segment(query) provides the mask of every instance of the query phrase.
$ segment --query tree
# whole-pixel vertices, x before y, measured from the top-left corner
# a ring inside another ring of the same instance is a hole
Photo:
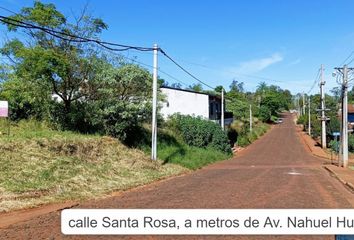
[[[194,84],[189,86],[188,89],[191,90],[198,92],[203,92],[203,88],[201,84],[199,82],[198,84]]]
[[[336,100],[338,101],[340,97],[341,93],[341,89],[339,87],[335,87],[330,90],[330,91],[333,95]],[[352,90],[353,92],[353,89]]]
[[[10,108],[10,117],[12,120],[25,119],[32,117],[36,119],[40,120],[48,116],[49,105],[51,100],[50,95],[49,87],[44,85],[44,86],[37,83],[36,82],[24,81],[20,79],[14,74],[9,74],[7,80],[1,84],[0,93],[0,98],[8,100]]]
[[[240,82],[234,79],[230,85],[230,90],[231,92],[242,93],[244,90],[244,83],[242,82]]]
[[[40,30],[29,28],[20,28],[8,22],[7,26],[9,31],[14,32],[20,31],[30,37],[26,40],[21,41],[15,38],[6,43],[0,53],[9,57],[13,64],[16,75],[23,81],[35,82],[50,86],[50,91],[56,94],[62,99],[66,113],[70,112],[72,103],[89,96],[89,86],[94,76],[95,68],[94,63],[98,55],[95,48],[91,45],[74,39],[68,36],[67,39],[59,38]],[[45,4],[35,0],[34,6],[30,7],[22,8],[21,13],[11,16],[11,18],[74,35],[87,38],[97,38],[103,29],[107,29],[107,25],[99,18],[94,18],[88,15],[83,11],[74,24],[69,24],[66,17],[55,8],[54,4]]]
[[[173,83],[172,82],[171,87],[179,89],[182,89],[182,87],[181,83]]]
[[[96,113],[94,115],[96,124],[102,124],[105,133],[118,138],[128,143],[133,142],[142,123],[150,118],[151,114],[151,100],[152,78],[150,73],[146,70],[136,65],[128,64],[117,68],[107,63],[98,74],[98,79],[100,79],[100,86],[97,93],[95,104]]]
[[[167,82],[165,79],[161,78],[158,76],[157,82],[159,87],[163,86],[167,86],[165,87],[169,86],[168,80]]]
[[[267,84],[263,81],[264,82],[260,82],[257,86],[256,93],[264,93],[267,89],[268,88]]]
[[[215,87],[214,90],[215,92],[220,93],[221,93],[222,89],[223,91],[223,86],[221,85],[219,85]]]
[[[258,115],[259,119],[263,122],[269,122],[271,119],[271,111],[267,106],[263,105],[259,108],[259,111]]]

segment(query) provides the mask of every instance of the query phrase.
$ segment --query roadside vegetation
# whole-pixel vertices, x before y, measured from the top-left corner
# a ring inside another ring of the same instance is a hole
[[[160,132],[158,140],[158,149],[159,157],[165,162],[174,163],[179,164],[190,169],[196,169],[211,163],[232,157],[231,148],[227,135],[222,130],[218,124],[207,120],[204,120],[199,117],[185,116],[177,114],[170,117],[170,119],[164,124],[164,128]],[[149,147],[144,149],[149,150]]]
[[[150,161],[151,135],[151,102],[152,77],[148,70],[121,55],[113,53],[97,45],[68,38],[59,38],[37,29],[20,28],[9,21],[6,26],[10,36],[0,49],[1,56],[7,59],[0,64],[0,100],[8,100],[10,108],[10,135],[5,120],[0,122],[0,212],[51,202],[92,198],[101,196],[110,192],[123,190],[169,176],[200,168],[208,164],[232,157],[232,149],[235,145],[245,147],[266,132],[282,111],[289,109],[291,98],[290,92],[273,85],[260,83],[255,93],[245,92],[242,81],[233,80],[226,94],[226,110],[233,113],[235,121],[223,132],[219,124],[193,116],[175,115],[164,121],[159,115],[158,154],[159,161],[155,162]],[[99,39],[102,32],[109,28],[101,18],[96,18],[84,11],[78,16],[65,17],[53,4],[46,4],[36,0],[32,7],[23,8],[20,13],[9,17],[17,20],[87,38]],[[187,88],[197,91],[220,95],[221,86],[216,87],[213,91],[205,91],[198,83]],[[253,119],[253,131],[249,130],[249,108],[251,104]],[[159,85],[169,85],[164,79],[159,79]],[[158,91],[158,99],[164,101],[164,96]],[[74,23],[69,23],[69,19],[75,19]],[[173,87],[182,87],[173,83]]]
[[[329,119],[326,124],[327,145],[332,151],[337,152],[339,148],[338,149],[338,144],[339,144],[333,135],[334,132],[340,132],[340,121],[338,117],[338,110],[339,110],[337,102],[338,102],[339,96],[336,96],[336,89],[333,89],[332,92],[334,96],[329,95],[325,95],[326,110],[327,108],[326,114]],[[319,112],[316,110],[321,108],[320,95],[316,94],[311,96],[306,96],[306,99],[310,97],[311,99],[311,116],[310,114],[311,122],[311,135],[316,141],[321,142],[320,137],[321,139],[321,121],[319,116]],[[303,131],[308,132],[309,124],[308,119],[309,121],[308,104],[306,113],[298,117],[297,124],[301,124],[303,127]],[[349,151],[354,151],[354,137],[350,133],[349,138]],[[303,101],[301,96],[300,101],[301,106]],[[300,95],[297,96],[300,97]]]
[[[79,134],[67,131],[58,131],[48,128],[45,124],[35,121],[21,121],[11,126],[11,136],[0,136],[0,148],[1,152],[0,163],[0,212],[26,207],[30,207],[45,203],[66,201],[100,197],[115,191],[120,191],[144,184],[169,176],[184,173],[187,169],[175,164],[164,164],[160,161],[156,162],[151,161],[149,157],[140,150],[128,147],[111,137]],[[6,125],[1,124],[1,129],[6,129]]]
[[[283,111],[287,111],[291,107],[292,101],[292,96],[290,91],[281,89],[280,87],[273,85],[268,85],[264,82],[259,83],[255,92],[245,92],[243,86],[243,82],[239,82],[234,80],[230,86],[230,90],[226,95],[226,104],[227,110],[232,112],[234,115],[234,121],[228,130],[228,134],[232,142],[235,141],[237,146],[244,147],[248,145],[261,136],[270,128],[270,124],[274,124]],[[249,109],[251,105],[252,113],[252,132],[250,129]]]

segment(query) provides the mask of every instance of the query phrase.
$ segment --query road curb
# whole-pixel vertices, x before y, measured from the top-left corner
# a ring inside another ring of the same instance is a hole
[[[323,166],[323,168],[327,170],[330,173],[344,185],[350,189],[350,190],[354,192],[354,185],[351,183],[346,181],[340,177],[339,178],[338,174],[328,167],[327,166]]]

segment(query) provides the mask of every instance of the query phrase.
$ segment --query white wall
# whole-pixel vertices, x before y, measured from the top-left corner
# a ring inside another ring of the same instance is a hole
[[[165,88],[161,88],[161,92],[166,96],[166,102],[164,102],[161,111],[162,114],[165,119],[170,115],[175,113],[179,113],[183,115],[191,115],[200,116],[207,119],[209,118],[209,96],[205,94],[201,94],[183,91],[172,89]]]

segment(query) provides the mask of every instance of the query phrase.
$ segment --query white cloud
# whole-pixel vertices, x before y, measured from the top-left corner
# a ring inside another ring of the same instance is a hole
[[[301,59],[299,58],[289,63],[288,66],[296,65],[300,63],[301,61]]]
[[[236,74],[238,73],[245,74],[256,73],[276,63],[283,61],[283,56],[279,53],[275,53],[271,55],[271,56],[263,58],[242,62],[236,67],[231,67],[227,69],[228,72],[232,72]]]

